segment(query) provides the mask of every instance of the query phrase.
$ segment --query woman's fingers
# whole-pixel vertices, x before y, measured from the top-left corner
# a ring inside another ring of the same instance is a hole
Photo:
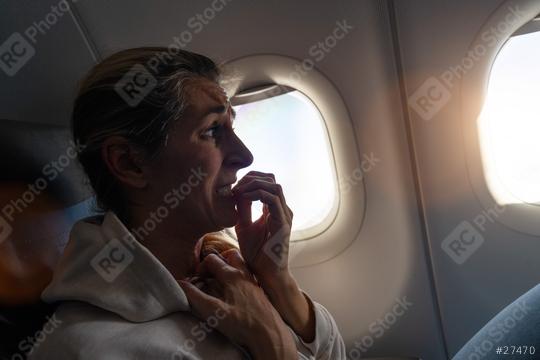
[[[252,278],[252,275],[245,262],[241,255],[237,249],[230,249],[222,253],[222,255],[226,260],[228,264],[237,269],[246,275],[246,277]]]
[[[235,189],[239,188],[251,183],[255,180],[259,180],[264,181],[271,184],[276,184],[275,175],[271,173],[267,173],[256,171],[250,171],[239,181],[235,187]],[[293,213],[289,206],[287,205],[281,186],[277,185],[279,186],[275,187],[276,191],[275,194],[279,196],[283,207],[286,214],[288,214],[292,223]],[[251,223],[251,217],[249,218],[250,222],[247,224]],[[251,202],[247,205],[251,206]],[[240,214],[240,208],[239,211]]]
[[[257,277],[261,276],[266,277],[275,270],[275,266],[268,264],[269,256],[259,257],[265,245],[275,248],[279,246],[288,249],[290,233],[292,226],[293,214],[286,202],[282,187],[276,183],[274,174],[251,171],[242,178],[232,190],[236,197],[239,219],[235,229],[237,233],[243,257],[249,265],[249,269],[254,272]],[[258,220],[251,220],[251,211],[248,222],[244,209],[245,203],[250,208],[253,201],[261,201],[263,205],[263,214]],[[288,256],[283,252],[283,264],[276,264],[286,269]]]
[[[285,211],[282,206],[281,202],[278,196],[268,191],[259,189],[252,191],[243,193],[239,196],[243,199],[248,199],[252,201],[256,201],[257,200],[268,206],[269,211],[272,218],[277,221],[281,223],[290,225],[291,219],[286,215]]]
[[[275,184],[275,178],[274,174],[270,173],[265,173],[257,171],[249,171],[243,178],[238,181],[237,186],[246,183],[255,178],[265,179],[269,182],[274,182]]]
[[[212,296],[207,294],[189,282],[183,280],[179,280],[178,283],[182,288],[195,315],[202,319],[205,319],[212,315],[218,309],[224,309],[224,305],[222,301]]]
[[[252,217],[251,206],[252,202],[248,199],[241,199],[237,202],[238,218],[238,225],[243,226],[248,226],[252,224]]]
[[[231,278],[238,275],[239,272],[240,271],[226,263],[221,257],[215,254],[210,254],[199,264],[197,272],[202,276],[208,277],[212,277],[216,279],[223,284],[227,283]]]
[[[200,289],[207,294],[219,299],[223,299],[224,295],[224,291],[223,286],[220,282],[215,279],[211,278],[205,278],[203,281],[203,285]]]
[[[252,176],[246,180],[236,186],[233,190],[233,192],[240,195],[244,193],[260,189],[262,189],[275,195],[279,198],[280,202],[285,214],[287,214],[288,218],[292,219],[293,214],[286,202],[281,185],[276,183],[274,178],[269,176],[262,177]],[[247,179],[247,176],[241,180]]]

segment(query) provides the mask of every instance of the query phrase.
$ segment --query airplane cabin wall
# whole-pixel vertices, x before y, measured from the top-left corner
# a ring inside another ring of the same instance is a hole
[[[412,109],[409,113],[427,226],[437,292],[439,296],[445,333],[450,354],[455,354],[482,326],[507,305],[540,282],[540,242],[537,236],[528,235],[509,228],[498,221],[495,209],[488,209],[481,204],[472,186],[466,159],[459,80],[466,74],[459,72],[454,78],[455,86],[449,87],[450,99],[431,119],[426,120]],[[500,6],[519,6],[519,2],[505,2],[497,0],[468,1],[418,0],[413,2],[395,1],[407,99],[429,78],[440,79],[443,72],[461,64],[472,42],[492,12]],[[453,261],[442,248],[442,242],[464,220],[476,228],[484,239],[482,245],[461,265]]]
[[[309,48],[330,35],[339,21],[346,20],[354,29],[342,39],[315,66],[328,78],[341,94],[350,112],[357,138],[359,156],[373,156],[381,160],[364,176],[367,206],[363,221],[363,226],[354,243],[341,254],[321,264],[295,269],[295,274],[303,288],[332,312],[342,331],[351,357],[371,355],[416,355],[426,359],[440,359],[445,357],[437,308],[430,283],[430,276],[417,208],[401,106],[386,1],[344,1],[336,3],[307,1],[285,2],[260,2],[233,0],[201,31],[194,36],[187,48],[209,55],[221,62],[247,55],[265,53],[285,55],[301,60],[310,56]],[[190,17],[203,11],[210,3],[154,1],[150,7],[146,1],[118,1],[113,3],[103,0],[77,4],[83,22],[99,53],[104,56],[122,48],[155,44],[167,45],[185,29]]]
[[[357,141],[356,152],[361,159],[378,159],[356,186],[366,186],[366,212],[357,219],[363,224],[353,243],[339,255],[323,263],[294,269],[295,275],[304,289],[332,312],[348,345],[349,355],[406,355],[438,360],[445,358],[445,339],[450,354],[454,353],[488,320],[508,303],[539,281],[539,239],[512,230],[496,222],[486,227],[484,245],[463,265],[455,264],[441,248],[441,242],[456,225],[463,221],[470,221],[484,210],[476,198],[468,179],[459,116],[459,102],[452,89],[452,99],[433,120],[425,121],[412,112],[404,115],[399,79],[404,79],[405,98],[427,79],[458,63],[479,29],[501,0],[464,1],[420,0],[394,2],[399,49],[397,61],[388,1],[265,1],[231,0],[188,44],[188,49],[208,55],[221,62],[252,54],[280,54],[301,60],[310,57],[309,49],[331,34],[339,21],[345,20],[354,28],[316,63],[316,69],[324,74],[340,93],[349,111]],[[37,38],[35,57],[14,77],[2,76],[0,118],[67,125],[76,82],[96,60],[123,48],[147,45],[167,45],[186,28],[189,18],[205,9],[212,1],[185,2],[166,0],[149,2],[141,0],[119,1],[94,0],[75,2],[80,23],[76,24],[71,16],[66,16],[46,34]],[[34,21],[40,20],[55,1],[33,2],[25,0],[2,5],[5,12],[1,35],[6,38],[14,31],[22,31]],[[424,220],[418,210],[420,197],[428,238],[424,236]],[[88,34],[88,45],[81,36],[81,32]],[[400,63],[405,74],[398,73]],[[417,166],[411,162],[411,150]],[[409,143],[408,128],[413,141]]]

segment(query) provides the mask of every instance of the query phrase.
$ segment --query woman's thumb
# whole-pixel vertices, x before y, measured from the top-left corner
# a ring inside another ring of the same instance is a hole
[[[222,308],[221,300],[205,293],[194,285],[187,281],[183,280],[178,280],[179,284],[184,291],[189,303],[193,313],[202,320],[206,320],[207,319],[214,314],[217,310]]]

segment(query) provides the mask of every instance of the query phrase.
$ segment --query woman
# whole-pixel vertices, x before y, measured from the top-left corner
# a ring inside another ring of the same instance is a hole
[[[185,51],[169,53],[166,48],[136,48],[116,53],[95,66],[83,81],[74,106],[72,124],[74,140],[83,146],[78,158],[88,176],[104,215],[79,221],[72,230],[69,243],[49,285],[42,294],[43,300],[60,304],[54,318],[56,328],[32,349],[31,359],[195,359],[218,358],[292,359],[302,358],[345,359],[344,344],[329,311],[313,301],[299,289],[287,266],[287,250],[293,214],[272,174],[252,171],[231,188],[236,181],[236,172],[252,163],[252,155],[232,130],[234,112],[219,82],[220,73],[214,62],[203,56]],[[236,230],[241,252],[216,239],[199,241],[204,235],[233,226]],[[251,201],[260,201],[264,204],[263,215],[254,222],[251,217]],[[278,261],[268,250],[269,243],[282,249]]]

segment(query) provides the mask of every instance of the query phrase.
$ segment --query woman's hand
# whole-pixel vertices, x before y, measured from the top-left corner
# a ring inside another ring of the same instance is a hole
[[[180,281],[195,315],[204,320],[212,317],[220,319],[217,323],[216,328],[233,342],[248,349],[252,356],[256,359],[297,359],[296,346],[289,330],[262,290],[255,282],[238,251],[234,249],[221,254],[224,258],[214,254],[208,255],[199,266],[198,271],[202,279],[208,279],[202,290],[187,281]],[[225,314],[217,317],[216,314]]]
[[[289,249],[289,241],[292,225],[293,213],[286,203],[281,186],[275,182],[274,174],[251,171],[242,178],[232,190],[237,200],[237,207],[239,215],[239,219],[235,229],[242,254],[249,268],[255,275],[263,287],[267,283],[285,280],[289,275],[288,261]],[[263,213],[260,218],[252,223],[251,207],[253,201],[261,201],[263,205]]]
[[[286,203],[281,186],[275,182],[275,176],[270,173],[251,171],[242,178],[232,190],[236,197],[239,220],[235,228],[242,255],[272,303],[289,326],[306,342],[311,342],[315,336],[315,318],[313,306],[300,290],[295,280],[290,273],[288,264],[289,244],[292,225],[293,213]],[[252,202],[257,200],[263,202],[263,215],[252,223],[251,209]]]

